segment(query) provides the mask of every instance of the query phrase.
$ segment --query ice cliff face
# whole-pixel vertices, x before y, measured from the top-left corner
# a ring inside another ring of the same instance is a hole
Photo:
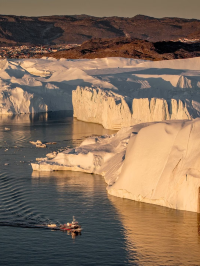
[[[32,93],[30,93],[18,87],[12,89],[8,87],[3,90],[2,89],[0,96],[0,114],[2,114],[31,113],[46,112],[48,111],[48,107],[45,103],[42,98]]]
[[[158,121],[168,119],[188,119],[199,116],[200,104],[200,58],[195,58],[184,60],[170,60],[158,62],[121,58],[108,58],[89,60],[73,60],[45,58],[41,59],[11,60],[0,60],[0,113],[5,114],[33,113],[40,112],[66,110],[72,110],[72,92],[78,87],[77,91],[73,93],[74,114],[79,119],[103,124],[107,128],[119,129],[123,126],[131,125],[145,121]]]
[[[111,83],[100,79],[86,73],[88,69],[105,69],[119,66],[122,68],[133,67],[145,60],[140,60],[117,58],[108,58],[93,60],[58,60],[47,58],[43,59],[7,60],[0,60],[0,114],[7,114],[32,113],[65,110],[72,110],[72,90],[76,89],[77,85],[92,85],[104,87],[112,89],[115,88]]]
[[[199,148],[200,144],[200,118],[190,121],[178,121],[156,122],[141,124],[126,128],[121,129],[117,134],[109,136],[93,137],[86,139],[79,147],[54,154],[54,158],[49,160],[49,156],[37,163],[32,164],[33,170],[42,171],[67,170],[80,171],[91,173],[95,173],[103,175],[108,185],[107,189],[109,194],[119,197],[155,204],[181,210],[200,212],[200,152]]]
[[[200,125],[200,120],[196,119],[191,122],[183,122],[179,121],[175,122],[151,124],[141,129],[135,137],[130,138],[126,153],[126,158],[119,177],[115,183],[108,187],[108,192],[113,195],[134,200],[155,204],[181,210],[200,212],[200,163],[199,165],[200,155],[199,149],[200,141],[199,135]]]
[[[184,119],[191,119],[199,116],[199,109],[200,105],[198,102],[196,107],[188,100],[184,101],[180,99],[173,99],[167,100],[160,98],[134,98],[133,100],[127,99],[123,96],[110,91],[106,91],[99,88],[78,87],[75,91],[72,92],[72,100],[74,112],[74,117],[80,120],[90,122],[99,123],[108,129],[118,129],[140,123],[156,121]]]

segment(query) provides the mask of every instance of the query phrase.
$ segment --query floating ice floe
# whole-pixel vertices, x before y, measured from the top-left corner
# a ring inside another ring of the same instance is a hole
[[[35,141],[37,142],[31,141],[28,142],[31,143],[31,144],[36,146],[37,147],[42,148],[46,148],[47,145],[54,145],[57,143],[55,142],[51,142],[41,143],[43,142],[39,140]]]
[[[46,148],[46,144],[44,144],[39,140],[35,141],[37,142],[31,141],[29,141],[30,143],[34,145],[38,148]]]

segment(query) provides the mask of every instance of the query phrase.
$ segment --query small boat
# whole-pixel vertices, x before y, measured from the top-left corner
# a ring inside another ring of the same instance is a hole
[[[79,221],[76,221],[75,217],[73,215],[73,221],[70,223],[65,224],[61,225],[60,226],[60,230],[63,231],[69,231],[74,233],[78,233],[82,231],[81,225],[77,222]]]

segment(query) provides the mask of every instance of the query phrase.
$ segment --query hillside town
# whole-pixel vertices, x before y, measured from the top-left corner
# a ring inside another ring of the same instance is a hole
[[[22,59],[35,57],[35,56],[44,54],[45,55],[47,53],[53,53],[55,52],[68,50],[72,48],[72,47],[79,46],[76,44],[67,44],[65,45],[52,45],[38,46],[40,45],[33,46],[23,45],[19,46],[1,47],[0,48],[0,59],[10,58],[11,59]]]

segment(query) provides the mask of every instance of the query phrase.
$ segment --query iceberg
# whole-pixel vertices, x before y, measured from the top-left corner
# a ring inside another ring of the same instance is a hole
[[[120,58],[112,58],[71,60],[63,59],[58,60],[51,58],[36,59],[0,60],[0,114],[9,114],[33,113],[74,109],[74,115],[80,120],[102,124],[105,128],[118,129],[125,126],[130,126],[138,123],[156,121],[162,121],[166,119],[188,119],[200,117],[200,58],[196,58],[179,60],[170,60],[155,62],[134,59]],[[86,106],[83,99],[88,102]]]
[[[92,60],[68,60],[64,59],[56,60],[53,58],[44,58],[40,59],[31,59],[9,60],[0,60],[0,114],[15,114],[34,113],[65,110],[72,110],[72,90],[75,90],[78,85],[86,86],[85,85],[105,87],[111,89],[118,89],[110,83],[102,80],[87,73],[87,70],[96,69],[119,68],[127,68],[134,67],[138,64],[144,62],[144,60],[140,60],[119,58],[108,58]]]
[[[92,70],[86,72],[89,73],[100,79],[113,85],[113,89],[105,84],[102,86],[77,86],[76,90],[72,91],[72,100],[74,115],[78,120],[102,124],[106,129],[119,129],[123,127],[131,126],[139,123],[143,123],[157,121],[187,119],[194,119],[200,116],[200,88],[199,83],[200,67],[198,58],[182,60],[170,60],[155,62],[141,62],[134,66],[128,68],[118,69]]]
[[[99,174],[104,176],[105,180],[108,185],[107,190],[109,194],[119,197],[163,206],[175,209],[197,212],[200,212],[200,152],[199,148],[200,144],[200,117],[191,121],[187,120],[175,120],[171,121],[145,123],[121,129],[116,134],[97,137],[91,137],[87,139],[78,147],[73,149],[69,149],[59,153],[52,159],[45,158],[40,162],[31,164],[34,171],[43,171],[68,170]]]
[[[152,124],[141,129],[135,138],[131,138],[126,152],[126,157],[119,177],[113,185],[108,187],[108,193],[116,196],[159,205],[181,210],[200,212],[200,166],[199,162],[200,158],[199,148],[200,142],[200,137],[199,133],[200,127],[200,119],[190,121],[173,121],[162,123]]]
[[[131,105],[130,103],[130,99],[126,100],[126,97],[123,96],[110,91],[103,90],[99,88],[77,87],[77,89],[72,92],[73,114],[78,120],[102,124],[104,128],[108,129],[117,130],[123,127],[128,127],[140,123],[179,119],[192,119],[200,116],[200,101],[196,102],[187,99],[184,101],[180,99],[174,99],[166,100],[162,98],[133,98]]]

